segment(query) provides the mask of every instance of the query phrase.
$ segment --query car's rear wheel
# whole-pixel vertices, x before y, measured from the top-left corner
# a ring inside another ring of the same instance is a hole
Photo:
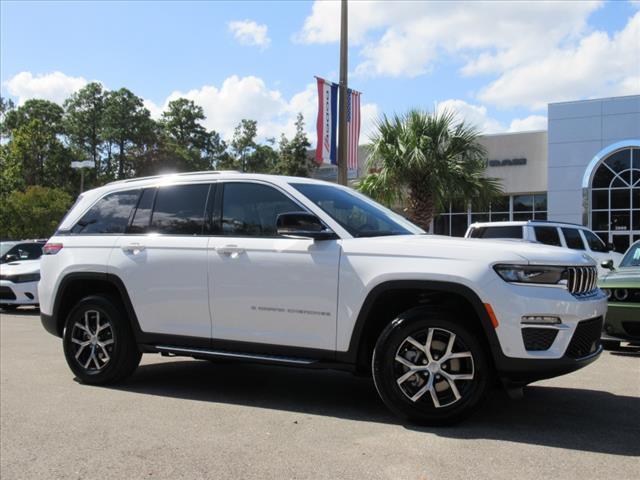
[[[140,362],[141,354],[137,347],[126,315],[117,299],[109,296],[96,295],[87,297],[78,302],[68,315],[65,325],[63,337],[63,345],[66,359],[70,368],[81,381],[91,384],[106,384],[118,382],[132,374]]]
[[[482,402],[489,383],[490,371],[482,343],[449,312],[421,308],[405,312],[387,326],[380,336],[375,347],[372,363],[373,375],[376,387],[383,401],[393,412],[410,421],[423,424],[438,425],[454,423],[469,415]]]

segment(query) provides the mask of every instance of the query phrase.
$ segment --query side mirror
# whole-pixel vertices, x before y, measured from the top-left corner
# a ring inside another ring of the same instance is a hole
[[[615,250],[615,246],[611,242],[607,242],[606,245],[607,250],[609,251],[613,251]]]
[[[7,262],[15,261],[19,259],[17,255],[15,254],[8,254],[4,257],[4,261]]]
[[[606,260],[601,262],[601,267],[613,271],[615,270],[613,260],[611,259]]]
[[[318,217],[310,213],[304,212],[291,212],[278,215],[276,220],[277,234],[282,236],[298,238],[310,238],[316,240],[327,240],[337,238],[336,234],[325,226]]]

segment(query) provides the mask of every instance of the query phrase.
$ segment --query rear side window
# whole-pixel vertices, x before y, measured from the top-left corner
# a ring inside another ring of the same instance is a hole
[[[580,250],[585,250],[584,244],[581,237],[578,229],[568,228],[561,228],[568,248]]]
[[[249,183],[232,183],[225,184],[224,188],[222,208],[222,234],[230,236],[253,236],[272,237],[277,235],[276,222],[277,216],[282,213],[303,211],[303,209],[279,191],[266,185]]]
[[[155,206],[151,218],[151,225],[149,231],[157,233],[179,235],[197,235],[203,233],[206,203],[209,190],[209,184],[192,184],[190,185],[176,185],[159,188],[156,195]]]
[[[496,226],[494,227],[478,227],[473,229],[470,233],[470,238],[501,239],[523,239],[522,226]]]
[[[556,227],[534,227],[535,236],[538,242],[548,245],[557,246],[562,246],[560,240],[558,231]]]
[[[124,233],[133,209],[136,205],[140,193],[140,189],[112,193],[107,195],[98,201],[76,224],[71,230],[71,233],[78,234],[113,234]]]
[[[583,230],[584,235],[591,250],[595,252],[601,252],[606,253],[609,251],[608,249],[601,239],[592,232],[588,230]]]

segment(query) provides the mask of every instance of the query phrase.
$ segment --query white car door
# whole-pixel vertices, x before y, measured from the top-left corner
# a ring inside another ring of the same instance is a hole
[[[208,301],[207,247],[208,237],[204,235],[204,218],[210,183],[173,185],[144,189],[127,234],[118,238],[112,252],[109,264],[109,272],[118,276],[124,284],[129,295],[141,329],[144,333],[151,333],[203,338],[208,345],[211,334],[211,323]]]
[[[283,238],[276,235],[276,217],[282,213],[306,210],[284,192],[270,184],[242,181],[219,184],[213,224],[218,226],[217,234],[209,239],[209,263],[210,307],[212,315],[214,340],[229,340],[265,344],[335,350],[338,269],[340,253],[339,240],[321,240]]]

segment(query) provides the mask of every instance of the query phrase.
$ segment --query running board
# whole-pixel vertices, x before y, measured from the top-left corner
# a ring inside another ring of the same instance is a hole
[[[310,366],[318,361],[311,359],[261,354],[251,354],[218,350],[211,350],[181,347],[157,345],[153,347],[159,352],[181,356],[188,356],[214,358],[243,360],[272,363],[286,365]]]

